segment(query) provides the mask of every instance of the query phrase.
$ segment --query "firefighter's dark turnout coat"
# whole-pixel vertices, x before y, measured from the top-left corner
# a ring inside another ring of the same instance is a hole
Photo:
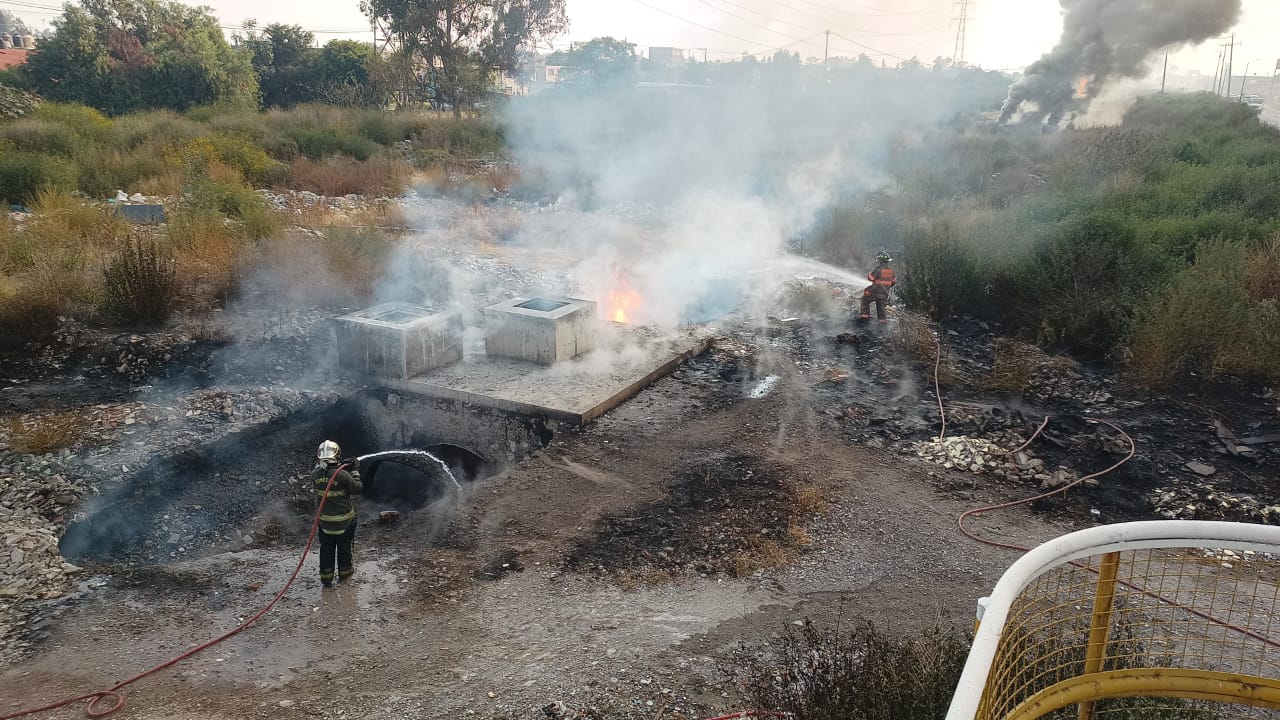
[[[338,471],[324,501],[323,511],[320,517],[320,528],[323,533],[330,535],[340,535],[344,534],[356,516],[354,501],[352,497],[363,492],[363,486],[357,469],[349,470],[345,467]],[[317,505],[325,494],[325,490],[338,465],[334,464],[318,464],[313,470],[314,491]]]

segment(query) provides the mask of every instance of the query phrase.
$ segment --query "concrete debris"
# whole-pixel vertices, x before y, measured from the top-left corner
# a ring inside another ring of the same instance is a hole
[[[940,441],[936,440],[916,442],[913,447],[917,456],[948,469],[956,469],[977,473],[993,472],[997,465],[1011,467],[1016,471],[1016,465],[1006,462],[1004,449],[982,438],[959,436],[953,436]]]
[[[1280,524],[1280,505],[1267,505],[1255,496],[1225,490],[1206,482],[1193,485],[1181,483],[1155,491],[1155,514],[1168,519],[1212,520],[1255,523],[1262,524]]]
[[[1200,476],[1207,477],[1214,475],[1216,472],[1216,467],[1203,463],[1194,461],[1186,463],[1186,468]]]

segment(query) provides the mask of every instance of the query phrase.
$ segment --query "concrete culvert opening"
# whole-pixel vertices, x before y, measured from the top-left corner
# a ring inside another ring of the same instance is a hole
[[[342,458],[360,457],[367,490],[358,507],[364,519],[383,510],[411,511],[435,506],[440,516],[448,516],[459,487],[487,478],[547,442],[545,422],[522,415],[489,414],[475,421],[470,409],[440,400],[424,404],[377,393],[363,393],[339,400],[309,404],[264,424],[247,428],[176,455],[154,457],[141,467],[121,468],[121,476],[109,478],[104,493],[90,500],[62,537],[59,550],[72,562],[167,563],[240,548],[244,537],[252,537],[254,548],[278,541],[293,544],[309,529],[313,494],[308,478],[319,444],[327,438],[340,444]],[[421,524],[439,526],[439,517],[422,517]]]
[[[463,448],[451,445],[437,445],[418,449],[380,451],[362,459],[361,466],[364,488],[363,499],[378,509],[412,510],[429,505],[461,489],[467,484],[488,476],[491,472],[483,458]]]

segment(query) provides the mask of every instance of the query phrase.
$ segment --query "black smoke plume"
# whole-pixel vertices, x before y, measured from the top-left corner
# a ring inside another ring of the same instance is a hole
[[[1083,108],[1114,79],[1142,77],[1148,72],[1150,61],[1158,51],[1201,42],[1223,33],[1237,23],[1241,10],[1241,0],[1059,0],[1064,16],[1063,33],[1056,47],[1029,67],[1023,79],[1012,85],[1001,112],[1000,123],[1008,122],[1021,109],[1021,121],[1057,123],[1068,113]],[[1084,96],[1078,96],[1077,89],[1082,78],[1086,81]]]

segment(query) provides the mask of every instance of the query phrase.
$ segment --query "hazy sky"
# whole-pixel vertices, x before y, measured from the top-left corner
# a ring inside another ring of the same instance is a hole
[[[644,48],[655,44],[705,50],[709,59],[734,57],[744,52],[767,53],[784,46],[797,51],[805,58],[822,56],[825,29],[832,31],[830,54],[852,56],[864,51],[876,58],[951,56],[955,44],[957,8],[955,0],[566,0],[571,24],[567,35],[556,40],[557,47],[603,35],[625,38]],[[1062,26],[1057,0],[974,0],[971,4],[966,59],[990,69],[1023,67],[1054,45]],[[356,0],[209,0],[225,26],[238,25],[244,18],[300,24],[322,37],[371,37]],[[1236,71],[1240,75],[1250,60],[1250,74],[1271,73],[1280,57],[1280,3],[1275,0],[1244,0],[1245,14],[1237,28]],[[49,20],[57,0],[0,0],[0,7],[36,23]],[[1198,69],[1212,75],[1219,50],[1213,43],[1195,50],[1185,51],[1170,59],[1174,67]]]

